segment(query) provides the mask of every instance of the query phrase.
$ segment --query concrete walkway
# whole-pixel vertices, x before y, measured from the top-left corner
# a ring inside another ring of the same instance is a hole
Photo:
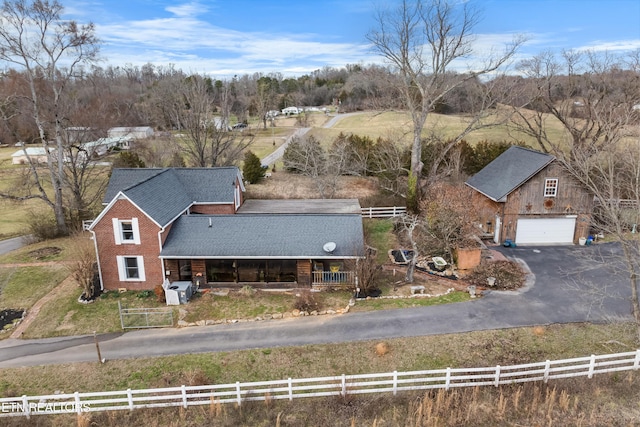
[[[482,298],[463,303],[407,309],[344,314],[339,316],[324,316],[174,329],[143,330],[99,336],[101,353],[107,360],[114,359],[280,347],[456,333],[481,330],[591,321],[631,320],[629,300],[630,288],[624,276],[609,269],[614,265],[620,247],[608,244],[587,247],[499,248],[501,252],[510,257],[516,257],[531,268],[533,275],[528,287],[518,292],[491,292]],[[92,335],[32,340],[8,339],[0,342],[0,368],[48,364],[97,361],[97,355]],[[606,292],[594,293],[597,288]]]

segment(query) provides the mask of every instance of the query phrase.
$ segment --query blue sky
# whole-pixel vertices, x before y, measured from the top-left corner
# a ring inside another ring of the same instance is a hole
[[[325,66],[341,67],[347,64],[382,63],[368,46],[365,35],[374,25],[374,6],[386,3],[382,0],[223,0],[176,1],[160,0],[60,0],[65,7],[65,17],[84,22],[91,21],[96,24],[98,36],[103,42],[102,49],[103,65],[142,65],[146,63],[174,66],[187,72],[204,73],[219,78],[245,74],[279,72],[286,77],[302,75]],[[479,49],[499,48],[518,34],[527,35],[528,41],[519,54],[520,59],[546,50],[579,49],[607,50],[615,54],[640,48],[640,0],[474,0],[482,11],[483,18],[475,29]]]

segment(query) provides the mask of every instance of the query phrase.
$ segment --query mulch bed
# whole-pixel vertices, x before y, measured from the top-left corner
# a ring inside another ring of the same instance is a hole
[[[12,324],[14,320],[22,318],[24,310],[5,309],[0,311],[0,330],[3,330],[6,325]]]

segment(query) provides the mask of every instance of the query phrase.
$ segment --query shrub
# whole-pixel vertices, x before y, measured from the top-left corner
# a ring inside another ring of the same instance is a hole
[[[137,298],[143,299],[148,298],[155,293],[153,292],[155,291],[148,290],[145,290],[138,292],[136,295]]]
[[[157,298],[158,302],[163,303],[167,302],[166,301],[165,292],[164,293],[164,288],[160,284],[155,286],[153,291]]]
[[[320,304],[313,294],[310,290],[304,290],[296,294],[296,299],[294,303],[294,308],[301,311],[306,312],[310,312],[315,310],[319,310]]]
[[[58,229],[55,218],[52,213],[40,213],[30,212],[27,217],[27,233],[32,236],[37,241],[41,241],[54,239],[60,236],[58,232]]]

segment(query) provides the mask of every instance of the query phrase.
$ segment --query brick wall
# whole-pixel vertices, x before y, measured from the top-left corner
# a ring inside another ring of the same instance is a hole
[[[191,211],[192,213],[213,215],[216,214],[234,214],[235,210],[233,204],[197,204],[192,206]]]
[[[118,200],[100,221],[94,225],[100,265],[104,290],[116,290],[121,287],[134,290],[151,289],[163,282],[162,267],[161,261],[158,257],[160,250],[158,239],[159,227],[127,200]],[[145,281],[119,281],[116,256],[144,256]],[[117,218],[123,220],[137,218],[140,235],[140,244],[126,244],[116,245],[113,227],[112,218]]]

